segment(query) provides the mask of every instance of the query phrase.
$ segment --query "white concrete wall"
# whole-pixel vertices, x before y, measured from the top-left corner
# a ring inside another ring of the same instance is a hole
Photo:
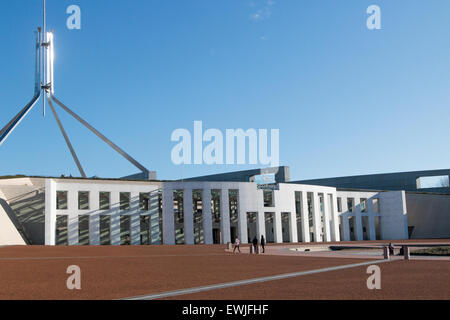
[[[24,240],[9,217],[7,213],[0,204],[0,245],[24,245],[26,244]],[[4,200],[6,205],[6,198],[1,189],[0,190],[0,199]]]
[[[60,215],[68,215],[68,231],[69,245],[78,245],[78,217],[81,215],[90,215],[89,234],[90,244],[95,245],[100,244],[99,233],[99,215],[107,215],[111,216],[111,228],[110,232],[111,240],[111,245],[120,245],[120,215],[130,215],[130,228],[131,244],[135,245],[140,244],[140,215],[149,215],[150,211],[141,211],[139,208],[139,193],[151,193],[157,191],[161,185],[157,183],[116,181],[102,180],[104,181],[89,180],[46,179],[46,238],[46,245],[55,245],[55,240],[56,217]],[[56,191],[68,191],[68,210],[56,210]],[[78,210],[78,191],[85,191],[89,192],[89,210]],[[99,192],[110,192],[110,210],[99,210]],[[131,192],[130,210],[124,211],[120,211],[120,192]]]
[[[408,239],[408,230],[407,211],[405,193],[404,191],[392,191],[380,193],[380,200],[381,216],[380,220],[381,228],[381,233],[382,239],[396,240],[403,239]]]
[[[408,212],[408,225],[414,227],[410,238],[420,239],[427,238],[450,238],[450,195],[432,194],[406,193],[406,200]]]
[[[344,234],[342,239],[350,242],[350,232],[349,217],[355,217],[356,221],[355,234],[355,239],[359,241],[363,240],[363,230],[362,217],[367,217],[369,224],[366,231],[370,240],[376,240],[375,229],[375,217],[380,217],[380,234],[382,240],[391,240],[408,239],[407,226],[407,214],[404,193],[400,191],[382,192],[345,191],[337,191],[337,197],[341,198],[342,208],[342,212],[338,213],[342,218]],[[350,212],[347,206],[347,199],[354,198],[354,211]],[[367,199],[367,208],[366,212],[362,212],[360,199]],[[374,212],[373,203],[374,198],[379,200],[379,212]]]
[[[69,222],[68,228],[70,245],[78,245],[78,215],[90,215],[90,244],[99,244],[99,215],[111,215],[111,245],[120,245],[120,215],[131,215],[131,244],[140,244],[140,215],[151,215],[150,232],[152,239],[156,239],[159,232],[159,222],[157,198],[151,197],[150,212],[140,212],[139,207],[139,193],[153,193],[161,188],[163,202],[162,215],[162,243],[170,245],[175,244],[175,220],[173,204],[173,190],[183,190],[184,212],[184,235],[185,243],[190,244],[194,243],[192,196],[192,190],[203,190],[203,228],[205,243],[212,244],[211,189],[220,190],[221,240],[223,244],[235,239],[230,239],[229,190],[238,190],[238,235],[242,243],[248,243],[247,224],[247,213],[256,212],[256,234],[259,240],[262,235],[266,236],[265,213],[274,213],[274,241],[278,243],[283,241],[281,214],[286,214],[289,218],[284,227],[286,239],[293,243],[310,241],[307,199],[307,192],[313,193],[313,228],[315,232],[316,241],[323,242],[349,240],[348,216],[356,217],[356,226],[355,235],[357,239],[363,240],[362,217],[367,217],[369,223],[367,233],[371,239],[375,239],[374,217],[381,216],[382,239],[404,239],[407,228],[405,198],[402,192],[368,192],[336,191],[336,188],[294,184],[279,184],[279,190],[274,190],[274,207],[264,207],[263,190],[258,190],[256,183],[236,182],[141,182],[51,179],[46,180],[46,244],[55,245],[55,228],[57,215],[67,215]],[[69,210],[56,210],[56,191],[69,191]],[[119,192],[131,192],[131,209],[122,213],[119,208]],[[111,193],[111,210],[100,211],[98,197],[99,191]],[[78,191],[89,191],[90,207],[87,211],[78,210]],[[297,225],[296,217],[295,192],[301,192],[301,223]],[[346,209],[347,198],[355,198],[355,209],[352,214]],[[374,212],[370,200],[374,198],[380,199],[380,213]],[[322,216],[319,204],[319,194],[324,194],[324,223],[321,222]],[[367,212],[362,212],[359,203],[361,198],[367,199]],[[343,217],[343,235],[340,234],[339,223],[339,216]],[[337,210],[337,197],[341,197],[342,213]],[[302,239],[298,239],[298,226],[302,231]],[[323,236],[317,237],[323,232]]]

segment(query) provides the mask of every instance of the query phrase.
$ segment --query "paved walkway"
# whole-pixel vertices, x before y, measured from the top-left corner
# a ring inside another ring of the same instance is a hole
[[[270,245],[265,248],[265,255],[290,256],[309,257],[340,258],[384,260],[383,250],[383,246],[388,243],[382,242],[378,243],[362,244],[355,243],[335,244],[312,244],[308,245],[302,244]],[[427,256],[411,255],[410,260],[439,260],[450,261],[450,257],[446,256]],[[444,246],[450,246],[450,243],[446,243],[432,242],[428,243],[418,242],[407,242],[409,246],[417,247]],[[250,245],[246,244],[241,246],[240,249],[242,254],[250,254]],[[328,248],[331,246],[345,248],[342,250],[332,250]],[[396,253],[398,253],[402,243],[398,244],[395,244]],[[403,259],[403,256],[397,255],[391,257],[391,259]],[[233,250],[227,250],[227,252],[233,252]],[[305,249],[309,249],[311,251],[305,251]],[[234,254],[239,254],[237,250]],[[262,252],[261,247],[259,252]]]

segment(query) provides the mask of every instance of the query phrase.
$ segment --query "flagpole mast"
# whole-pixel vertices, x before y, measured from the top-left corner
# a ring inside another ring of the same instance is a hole
[[[43,68],[42,72],[43,78],[43,86],[47,86],[46,71],[46,67],[47,53],[48,55],[46,48],[47,43],[46,24],[46,0],[43,0],[43,30],[42,35],[43,35],[42,39],[43,53],[42,58],[43,56]],[[45,98],[44,96],[43,103],[43,115],[45,118],[45,111],[46,107],[45,102]],[[46,92],[45,88],[44,90],[44,94]]]

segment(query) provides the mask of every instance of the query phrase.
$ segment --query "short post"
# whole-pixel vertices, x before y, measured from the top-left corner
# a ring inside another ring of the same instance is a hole
[[[387,260],[390,258],[389,254],[389,250],[388,246],[383,246],[383,249],[384,259],[388,259]]]
[[[405,245],[403,247],[402,245],[404,256],[404,260],[410,260],[410,254],[409,247]]]
[[[227,242],[227,250],[231,250],[232,248],[232,243],[231,242]]]
[[[250,243],[250,254],[253,254],[253,247]]]

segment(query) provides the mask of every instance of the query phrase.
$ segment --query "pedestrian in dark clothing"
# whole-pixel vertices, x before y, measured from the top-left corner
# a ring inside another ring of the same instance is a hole
[[[259,253],[258,252],[258,241],[256,236],[255,236],[252,242],[253,244],[255,254]]]
[[[389,245],[389,251],[390,255],[394,255],[395,254],[394,247],[394,246],[391,242]]]
[[[266,242],[264,237],[265,236],[261,235],[261,241],[262,253],[265,253],[265,246]]]

